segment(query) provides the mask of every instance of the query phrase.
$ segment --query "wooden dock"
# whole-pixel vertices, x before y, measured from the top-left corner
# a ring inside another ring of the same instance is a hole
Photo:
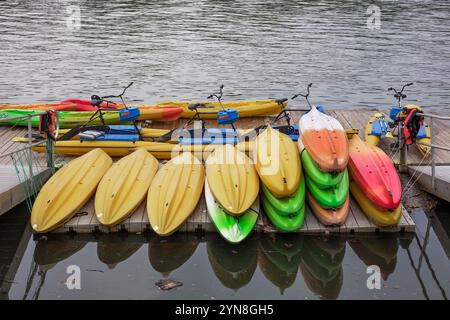
[[[403,208],[402,217],[399,224],[395,227],[381,228],[373,224],[363,213],[356,202],[352,198],[349,215],[345,223],[339,227],[326,227],[320,223],[308,207],[305,212],[305,217],[304,222],[299,232],[304,234],[331,233],[362,233],[385,232],[414,232],[415,228],[415,223],[410,217],[406,209]],[[151,227],[148,220],[146,206],[145,202],[137,209],[133,215],[122,223],[112,228],[106,227],[100,224],[95,214],[94,203],[93,197],[80,211],[77,215],[52,233],[66,233],[70,232],[81,233],[91,233],[95,232],[112,233],[122,231],[133,233],[141,233],[151,231]],[[214,232],[216,231],[208,216],[205,199],[203,195],[193,214],[181,228],[179,232]],[[261,211],[255,229],[258,232],[269,233],[278,232],[272,225]]]
[[[414,223],[404,209],[402,219],[397,228],[381,229],[372,224],[361,211],[358,205],[352,200],[349,218],[344,225],[338,228],[327,228],[321,225],[312,213],[307,209],[304,224],[300,231],[301,233],[354,232],[399,231],[414,231]],[[81,233],[87,233],[95,231],[112,232],[125,229],[131,232],[143,232],[149,229],[145,207],[141,206],[132,216],[118,227],[111,229],[101,226],[96,219],[94,212],[92,199],[76,217],[59,229],[58,232],[75,231]],[[388,114],[388,108],[382,110],[363,108],[349,110],[326,110],[330,115],[338,119],[346,129],[359,129],[361,138],[363,136],[365,127],[369,118],[375,113],[381,111]],[[193,231],[198,230],[207,232],[214,231],[214,227],[210,222],[207,216],[204,201],[202,199],[193,215],[182,228],[182,231]],[[11,139],[16,136],[24,136],[27,131],[23,128],[0,127],[0,155],[8,152],[19,146],[24,147],[23,143],[12,142]],[[432,142],[445,146],[450,147],[450,126],[439,120],[433,122],[432,135]],[[272,123],[274,116],[262,116],[258,117],[239,119],[236,126],[243,129],[256,127],[262,124]],[[432,159],[424,159],[415,146],[411,146],[408,151],[408,164],[412,166],[419,165],[429,165]],[[442,150],[435,150],[435,161],[438,166],[450,166],[450,153]],[[399,160],[399,154],[390,148],[391,140],[383,139],[379,145],[392,159],[396,164]],[[169,129],[182,126],[187,119],[182,119],[172,122],[151,123],[149,127]],[[256,228],[259,232],[271,232],[275,231],[262,214]],[[291,111],[292,123],[297,123],[303,112]],[[217,127],[216,120],[206,120],[206,127]],[[11,197],[16,195],[9,193],[8,208],[17,203]],[[7,159],[0,159],[0,165],[12,165]],[[449,115],[450,111],[437,112],[443,115]],[[46,155],[37,155],[44,159]],[[278,124],[284,124],[281,120]]]
[[[450,203],[450,166],[445,165],[443,166],[435,166],[435,184],[433,188],[432,183],[432,170],[431,166],[409,166],[408,169],[409,174],[414,177],[412,179],[418,179],[418,181],[424,190]]]
[[[1,215],[8,211],[27,199],[31,195],[27,191],[27,185],[30,184],[29,179],[21,181],[16,172],[16,167],[12,165],[0,165],[0,215]],[[49,168],[34,168],[33,178],[40,183],[45,182],[51,175],[52,170]]]

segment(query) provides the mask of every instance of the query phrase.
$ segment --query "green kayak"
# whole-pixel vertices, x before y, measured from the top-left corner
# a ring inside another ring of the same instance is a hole
[[[74,126],[83,124],[87,122],[93,114],[95,112],[83,111],[58,111],[59,128],[73,128]],[[10,118],[29,115],[35,115],[31,120],[32,126],[36,128],[39,126],[40,118],[37,114],[42,113],[42,110],[30,110],[26,109],[22,110],[18,109],[5,109],[0,111],[0,119]],[[121,122],[119,119],[119,111],[106,111],[103,116],[106,125],[121,124],[126,124],[130,122]],[[1,125],[5,125],[28,126],[28,119],[20,119],[18,120],[12,120],[0,123]],[[96,119],[89,124],[91,125],[101,125],[100,119]]]
[[[320,189],[307,174],[305,175],[306,185],[308,189],[320,205],[321,207],[326,209],[335,208],[340,208],[345,203],[349,190],[349,179],[347,169],[344,171],[344,175],[341,181],[335,186],[330,188],[324,189]]]
[[[293,213],[289,215],[282,215],[276,210],[268,199],[263,195],[262,200],[263,207],[266,214],[277,229],[282,232],[294,232],[299,230],[302,224],[304,219],[305,207],[305,202],[302,206],[299,211]]]
[[[260,207],[259,206],[259,199],[258,197],[251,207],[242,215],[238,217],[227,214],[215,199],[206,180],[205,181],[205,197],[209,216],[215,227],[225,240],[234,244],[241,242],[250,234],[257,220]]]
[[[306,190],[305,185],[305,180],[302,174],[300,181],[299,187],[298,187],[297,191],[293,197],[279,198],[275,197],[263,183],[261,183],[261,187],[263,194],[267,200],[271,203],[272,207],[274,207],[278,214],[284,216],[289,215],[295,212],[298,212],[304,204],[305,200],[305,194]]]
[[[334,186],[338,184],[342,179],[344,175],[344,171],[337,173],[332,173],[320,171],[320,170],[311,158],[306,149],[304,149],[301,154],[302,166],[308,175],[318,188],[323,189],[329,188]]]

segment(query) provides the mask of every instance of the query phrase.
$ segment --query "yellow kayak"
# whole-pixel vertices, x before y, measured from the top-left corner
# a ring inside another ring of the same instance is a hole
[[[38,233],[44,233],[55,229],[71,218],[78,212],[94,193],[100,180],[110,167],[112,163],[112,159],[101,149],[95,149],[90,152],[69,162],[56,172],[47,182],[40,191],[32,208],[31,221],[32,228]]]
[[[143,148],[157,158],[163,160],[171,159],[183,152],[189,152],[193,154],[198,158],[204,160],[220,145],[182,145],[170,143],[163,143],[147,141],[138,141],[134,142],[128,141],[91,141],[70,140],[66,141],[58,141],[54,143],[53,153],[68,156],[79,156],[87,153],[97,148],[101,148],[105,152],[112,157],[122,157],[130,154],[139,148]],[[242,152],[248,153],[252,150],[253,142],[240,142],[235,147]],[[33,152],[46,153],[46,144],[45,143],[33,147]]]
[[[242,152],[238,150],[232,145],[218,145],[206,160],[206,175],[211,191],[215,198],[228,213],[235,216],[241,215],[249,209],[255,201],[258,195],[259,189],[259,179],[253,164],[249,158]]]
[[[292,141],[290,137],[268,126],[268,128],[257,137],[254,144],[254,155],[255,167],[263,183],[275,197],[282,198],[292,196],[297,190],[300,182],[301,170],[301,165],[299,153],[297,145]]]
[[[159,236],[167,236],[177,231],[188,218],[194,210],[202,194],[205,176],[205,171],[201,162],[190,153],[183,153],[165,164],[157,173],[154,178],[148,191],[147,208],[148,218],[153,229]]]
[[[129,217],[142,202],[146,195],[155,174],[158,168],[158,162],[155,157],[142,148],[140,148],[127,156],[114,163],[104,176],[100,182],[95,197],[95,211],[98,219],[103,225],[110,226],[114,226]]]
[[[222,104],[224,108],[231,108],[236,109],[240,118],[262,115],[270,115],[277,114],[282,111],[282,109],[286,107],[288,103],[288,99],[282,99],[280,100],[250,100],[228,101],[223,101]],[[182,107],[183,111],[181,117],[184,118],[190,118],[195,115],[195,111],[189,110],[187,106],[194,104],[202,104],[207,108],[198,108],[202,118],[211,119],[216,119],[218,111],[222,110],[222,108],[218,102],[197,102],[177,101],[175,102],[163,102],[156,104],[162,106],[169,105]]]
[[[355,182],[350,182],[350,190],[353,196],[363,211],[373,222],[375,224],[381,227],[393,226],[397,225],[401,217],[402,211],[402,203],[394,211],[382,210],[378,209],[369,199],[364,196],[360,189]]]

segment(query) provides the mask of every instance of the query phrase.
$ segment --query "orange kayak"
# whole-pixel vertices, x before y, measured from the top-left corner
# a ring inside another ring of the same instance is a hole
[[[349,212],[350,202],[350,198],[348,194],[345,202],[341,208],[337,209],[326,209],[322,208],[309,191],[307,191],[306,196],[309,205],[311,209],[322,224],[326,226],[341,225],[346,221]]]
[[[340,123],[336,119],[318,111],[314,105],[311,110],[300,118],[299,123],[299,132],[300,136],[298,141],[300,150],[306,149],[313,160],[317,165],[321,171],[328,172],[337,172],[342,171],[346,168],[349,158],[349,150],[346,132]]]

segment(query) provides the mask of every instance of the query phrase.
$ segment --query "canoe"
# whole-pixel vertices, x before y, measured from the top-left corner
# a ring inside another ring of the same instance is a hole
[[[391,210],[398,208],[401,200],[402,190],[400,179],[394,166],[391,160],[385,152],[379,148],[362,141],[358,136],[354,136],[349,142],[350,150],[350,159],[348,168],[350,176],[357,184],[365,196],[376,206],[380,209]]]
[[[302,166],[304,170],[308,176],[314,183],[319,189],[324,189],[336,186],[337,184],[341,182],[345,171],[337,172],[338,173],[330,172],[325,172],[321,171],[314,162],[309,155],[307,150],[305,148],[301,154]]]
[[[50,110],[67,111],[96,111],[98,108],[92,105],[91,100],[79,99],[68,99],[58,102],[49,103],[31,104],[8,104],[0,105],[0,110],[7,109],[35,110],[44,111]],[[117,104],[108,104],[104,102],[99,106],[112,109],[116,108],[118,109],[124,106]]]
[[[373,222],[375,224],[382,227],[391,226],[397,225],[400,220],[402,212],[402,206],[401,204],[396,208],[392,210],[380,209],[373,204],[364,194],[359,187],[355,182],[350,182],[350,189],[353,196],[363,211]]]
[[[175,107],[169,107],[151,108],[139,108],[140,114],[137,120],[165,120],[169,121],[176,120],[180,116],[182,109]],[[87,123],[94,112],[86,111],[62,111],[58,112],[59,128],[71,128],[75,126]],[[43,112],[39,110],[17,109],[5,109],[0,111],[0,119],[4,119],[30,115],[33,116],[31,120],[32,126],[36,128],[39,126],[40,117],[38,115]],[[103,117],[106,125],[123,124],[131,123],[128,121],[120,121],[119,116],[119,111],[109,110],[104,112]],[[28,126],[28,119],[20,119],[1,122],[0,124],[5,125]],[[98,117],[95,121],[90,122],[91,125],[98,125],[102,123]]]
[[[305,175],[306,186],[309,192],[314,196],[315,200],[319,203],[322,208],[328,209],[335,208],[339,208],[343,206],[346,201],[349,191],[349,179],[347,170],[345,170],[344,175],[341,181],[336,185],[332,187],[325,189],[321,189],[310,179],[308,175]]]
[[[100,223],[107,226],[114,226],[128,218],[143,201],[145,197],[155,174],[158,168],[158,163],[157,159],[145,150],[141,148],[115,162],[103,177],[98,186],[95,198],[95,213]]]
[[[95,149],[88,153],[69,162],[60,169],[48,180],[39,193],[32,208],[31,221],[31,225],[34,231],[38,233],[45,233],[55,229],[73,217],[78,212],[94,193],[98,184],[111,165],[113,160],[101,149]]]
[[[271,115],[280,113],[282,109],[286,107],[288,103],[288,99],[281,99],[277,100],[250,100],[228,101],[222,101],[223,108],[232,108],[236,110],[240,118],[247,117],[251,117],[261,115]],[[178,106],[183,108],[182,118],[191,118],[195,115],[195,111],[189,110],[189,105],[198,104],[204,105],[204,108],[198,108],[202,118],[211,119],[216,119],[218,111],[222,110],[222,108],[218,102],[206,101],[201,102],[191,101],[172,101],[168,102],[161,102],[156,105],[171,105]]]
[[[300,180],[301,172],[301,164],[298,149],[294,142],[286,135],[268,126],[265,130],[256,137],[254,144],[254,157],[255,167],[263,184],[268,188],[273,195],[280,198],[292,196],[297,191]]]
[[[209,217],[216,229],[227,242],[235,244],[239,243],[245,239],[251,232],[257,221],[260,209],[259,202],[259,198],[257,198],[251,207],[241,216],[237,217],[227,214],[226,212],[215,199],[209,187],[207,180],[205,182],[205,199]]]
[[[279,215],[290,215],[298,212],[304,204],[305,200],[305,194],[306,190],[305,183],[303,175],[302,174],[299,185],[295,193],[292,197],[280,198],[275,197],[265,185],[261,182],[261,189],[264,196],[268,202],[269,202]]]
[[[299,230],[304,220],[305,208],[306,204],[304,203],[298,211],[290,213],[289,215],[281,214],[277,211],[267,199],[263,194],[262,201],[264,211],[272,223],[279,231],[284,232],[295,232]]]
[[[190,153],[183,153],[167,162],[156,174],[148,191],[147,204],[147,209],[148,217],[152,228],[159,236],[167,236],[177,231],[193,212],[202,194],[205,175],[203,164]]]
[[[207,180],[212,193],[217,201],[221,204],[222,208],[232,215],[239,216],[243,214],[250,208],[257,198],[259,191],[259,178],[252,162],[244,153],[238,150],[233,145],[218,145],[205,161]]]
[[[306,198],[311,209],[316,216],[323,225],[328,226],[333,226],[340,225],[345,222],[348,215],[350,204],[350,198],[348,194],[344,204],[341,208],[337,209],[333,208],[334,209],[326,209],[322,208],[320,204],[316,201],[313,195],[308,191],[306,193]]]
[[[346,168],[348,161],[348,145],[346,132],[338,120],[317,110],[316,106],[312,106],[311,110],[302,116],[299,121],[299,125],[300,137],[298,141],[300,152],[306,149],[313,160],[317,165],[321,171],[330,172],[338,172],[342,171]]]

